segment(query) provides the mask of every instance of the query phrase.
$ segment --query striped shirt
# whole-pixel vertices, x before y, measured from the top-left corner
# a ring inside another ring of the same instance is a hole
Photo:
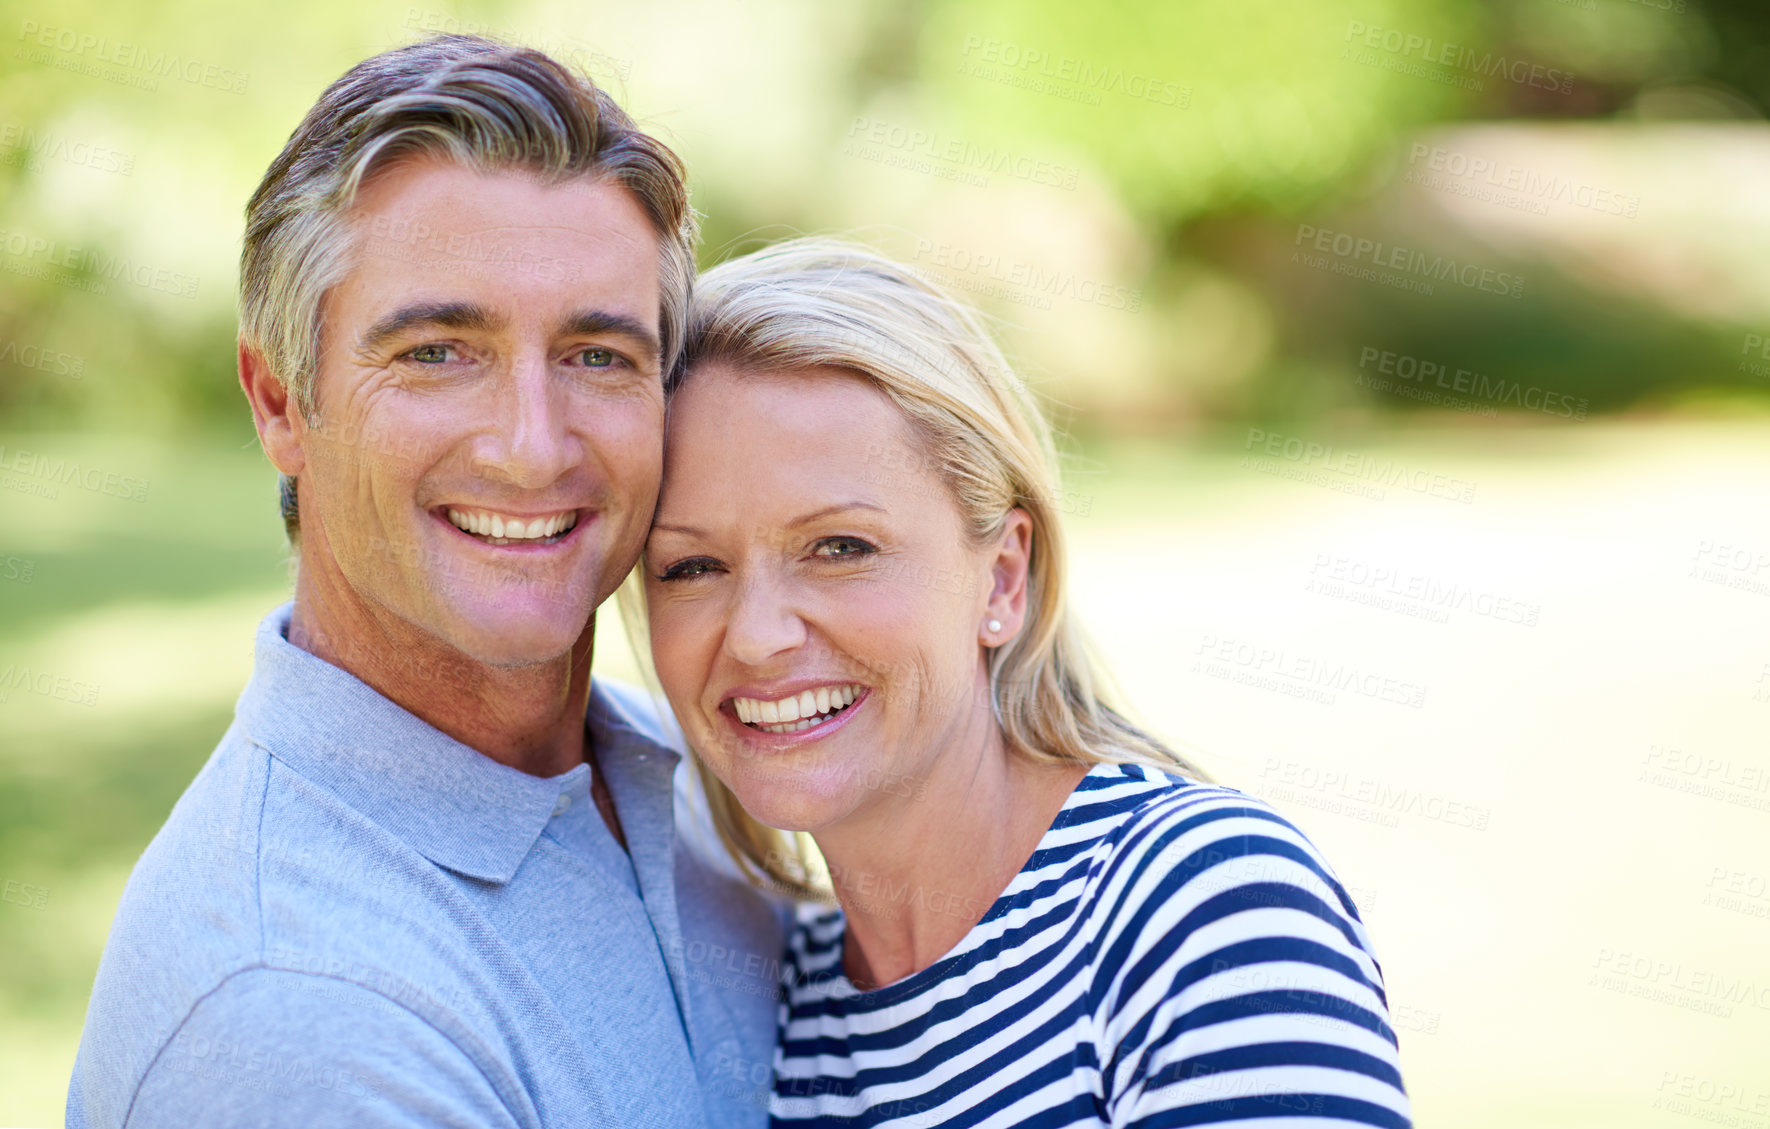
[[[937,963],[889,986],[859,993],[841,971],[845,921],[839,909],[802,908],[782,971],[781,1028],[771,1112],[776,1125],[863,1126],[1207,1126],[1256,1122],[1260,1129],[1337,1124],[1406,1129],[1411,1123],[1379,966],[1352,900],[1307,839],[1266,805],[1231,789],[1198,784],[1141,765],[1097,765],[1083,778],[1026,864],[964,939]]]

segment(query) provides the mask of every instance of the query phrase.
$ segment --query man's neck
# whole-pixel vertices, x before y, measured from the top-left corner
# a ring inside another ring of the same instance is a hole
[[[309,578],[314,574],[304,567],[298,579],[288,641],[345,671],[439,731],[490,758],[533,776],[559,776],[587,759],[586,719],[595,617],[591,617],[569,653],[554,660],[521,667],[496,667],[477,661],[383,609],[371,607],[341,582]]]

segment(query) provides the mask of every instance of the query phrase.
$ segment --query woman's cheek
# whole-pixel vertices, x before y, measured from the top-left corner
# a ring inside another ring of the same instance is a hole
[[[681,715],[693,716],[692,711],[682,707],[692,707],[698,696],[695,687],[704,686],[707,672],[701,654],[703,648],[688,636],[682,609],[666,597],[661,599],[655,590],[646,595],[652,611],[649,626],[655,668],[666,696]]]

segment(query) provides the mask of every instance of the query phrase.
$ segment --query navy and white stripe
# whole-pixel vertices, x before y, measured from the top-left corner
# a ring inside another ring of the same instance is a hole
[[[1231,789],[1202,785],[1138,765],[1100,765],[1086,775],[1028,861],[980,922],[945,959],[878,991],[857,992],[840,970],[844,920],[839,909],[803,908],[783,966],[783,997],[772,1114],[776,1125],[861,1126],[1200,1126],[1257,1123],[1258,1129],[1339,1124],[1405,1129],[1411,1124],[1379,966],[1352,901],[1305,836],[1264,804]]]

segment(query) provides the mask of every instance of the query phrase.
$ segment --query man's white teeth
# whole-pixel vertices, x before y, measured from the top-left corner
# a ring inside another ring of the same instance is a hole
[[[490,539],[497,543],[550,538],[568,531],[576,525],[577,511],[569,511],[528,521],[486,511],[449,509],[446,514],[450,522],[463,531]]]
[[[733,704],[740,721],[751,724],[770,732],[780,733],[801,731],[827,720],[827,716],[850,705],[865,689],[858,684],[824,686],[774,701],[739,697],[733,698]]]

